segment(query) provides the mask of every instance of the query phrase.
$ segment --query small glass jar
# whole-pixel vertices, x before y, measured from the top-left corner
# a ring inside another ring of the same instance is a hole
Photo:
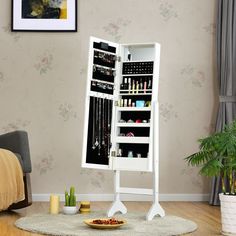
[[[118,149],[117,157],[122,157],[122,149]]]
[[[137,153],[137,158],[141,158],[141,154],[139,153]]]
[[[133,157],[133,151],[128,151],[128,157],[131,158]]]

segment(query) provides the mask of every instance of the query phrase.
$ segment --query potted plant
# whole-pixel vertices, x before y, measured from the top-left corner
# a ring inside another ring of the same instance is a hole
[[[222,193],[219,194],[221,205],[222,231],[223,235],[236,235],[236,120],[232,124],[225,126],[222,132],[218,132],[211,135],[205,138],[199,140],[200,146],[200,151],[189,156],[185,158],[189,165],[193,166],[200,167],[199,174],[209,177],[214,177],[212,176],[220,177],[222,186]]]
[[[65,204],[63,208],[63,209],[64,214],[70,214],[68,215],[75,214],[78,212],[78,207],[76,206],[76,202],[75,189],[76,188],[72,187],[70,189],[70,195],[66,190],[65,193]]]

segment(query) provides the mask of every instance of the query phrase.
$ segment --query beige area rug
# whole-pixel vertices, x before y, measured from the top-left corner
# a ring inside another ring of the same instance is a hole
[[[97,213],[83,214],[79,214],[71,216],[61,214],[57,215],[41,214],[21,218],[16,221],[15,224],[18,228],[29,231],[39,233],[58,236],[128,236],[141,236],[147,235],[154,236],[167,236],[180,235],[192,232],[196,230],[198,226],[194,222],[175,216],[168,215],[162,218],[156,217],[151,221],[145,221],[145,213],[128,213],[124,215],[116,215],[115,217],[119,219],[123,219],[127,220],[127,224],[118,229],[110,230],[103,230],[93,229],[83,223],[83,219],[94,218],[106,218],[105,213]]]

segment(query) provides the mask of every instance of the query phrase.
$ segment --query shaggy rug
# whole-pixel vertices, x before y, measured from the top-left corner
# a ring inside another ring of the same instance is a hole
[[[116,218],[121,219],[127,220],[127,224],[119,228],[111,230],[101,230],[93,229],[83,223],[83,220],[90,218],[106,218],[105,213],[99,213],[95,213],[85,214],[79,214],[71,216],[62,214],[56,215],[43,214],[39,214],[21,218],[16,221],[15,224],[18,228],[32,232],[45,234],[59,236],[128,236],[126,235],[133,236],[149,235],[152,236],[167,236],[180,235],[192,232],[196,230],[198,226],[194,222],[175,216],[168,215],[162,218],[156,217],[151,221],[145,221],[145,215],[141,213],[128,213],[124,215],[116,215]]]

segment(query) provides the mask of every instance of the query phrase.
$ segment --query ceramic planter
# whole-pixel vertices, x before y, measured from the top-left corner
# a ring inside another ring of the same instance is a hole
[[[221,212],[222,230],[222,234],[225,235],[236,235],[236,196],[226,195],[225,196],[222,192],[219,196],[221,204]]]
[[[63,213],[67,215],[73,215],[77,213],[78,211],[78,207],[76,206],[63,206]]]

